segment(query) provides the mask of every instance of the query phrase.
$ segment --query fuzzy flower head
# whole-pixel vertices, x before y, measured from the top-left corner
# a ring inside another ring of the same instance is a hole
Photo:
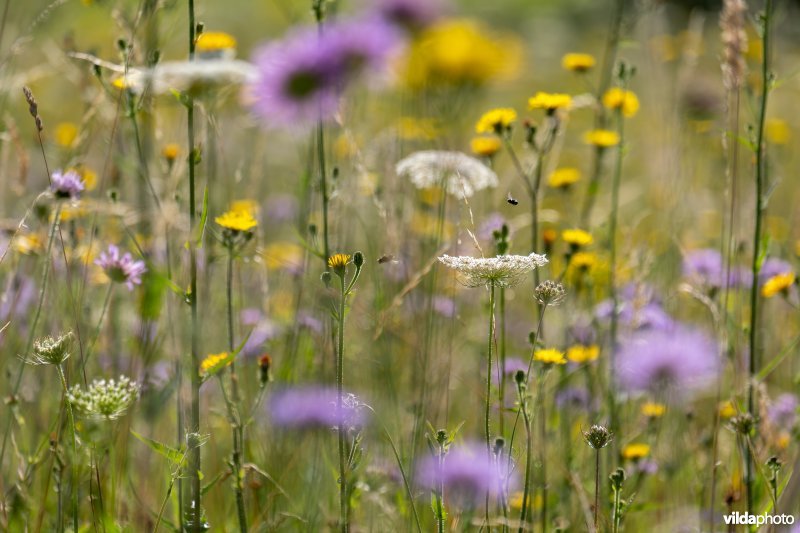
[[[788,293],[789,288],[795,284],[796,276],[793,272],[788,272],[786,273],[778,274],[769,278],[763,285],[761,289],[761,294],[766,298],[770,298],[780,293]]]
[[[460,198],[470,198],[478,191],[488,188],[496,187],[500,181],[494,171],[478,160],[459,152],[429,150],[416,152],[398,162],[396,166],[396,173],[401,176],[408,177],[417,189],[426,189],[438,187],[443,187],[447,193]]]
[[[502,143],[500,139],[493,137],[482,136],[473,138],[470,142],[470,147],[473,154],[477,156],[490,158],[499,152],[502,147]]]
[[[590,245],[593,241],[592,235],[587,231],[579,229],[570,229],[562,231],[562,238],[573,250]]]
[[[546,365],[561,365],[566,364],[567,360],[564,353],[556,349],[549,348],[551,349],[543,349],[535,350],[533,354],[533,359]]]
[[[511,129],[512,125],[517,119],[517,112],[512,108],[495,108],[483,114],[477,122],[475,128],[476,133],[484,133],[489,134],[493,133],[501,135],[507,132]]]
[[[76,171],[72,170],[63,171],[57,170],[51,174],[51,184],[50,188],[54,196],[58,199],[68,199],[75,200],[79,198],[80,194],[85,188],[82,178]]]
[[[272,423],[277,426],[292,429],[331,429],[336,430],[339,426],[343,426],[349,430],[360,428],[367,420],[370,408],[355,395],[351,393],[343,393],[341,412],[338,408],[338,394],[336,389],[312,386],[302,386],[279,391],[273,395],[269,405]]]
[[[637,461],[642,459],[648,456],[650,452],[650,445],[643,443],[632,443],[627,445],[622,449],[621,454],[622,458],[626,460]]]
[[[80,385],[76,385],[71,388],[67,396],[68,400],[78,415],[87,418],[107,420],[114,420],[121,417],[137,399],[139,394],[139,386],[125,376],[120,376],[119,380],[94,380],[85,392]]]
[[[195,52],[200,59],[231,59],[236,55],[237,40],[231,35],[224,32],[205,31],[196,39],[195,46]]]
[[[557,168],[548,176],[547,183],[549,187],[557,189],[566,189],[579,181],[581,176],[580,171],[576,168],[564,167],[562,168]]]
[[[615,371],[618,384],[625,390],[633,392],[669,393],[668,397],[676,401],[690,396],[695,392],[706,387],[715,380],[720,364],[716,342],[703,332],[677,325],[671,328],[650,330],[637,332],[623,344],[617,358]]]
[[[36,340],[33,345],[33,353],[25,362],[35,365],[60,365],[69,358],[73,339],[72,331],[54,338],[50,336]]]
[[[613,439],[613,434],[607,427],[596,424],[590,427],[590,429],[583,432],[584,439],[589,446],[594,449],[597,450],[601,449],[609,445]]]
[[[144,261],[134,260],[130,253],[120,254],[119,248],[115,245],[109,245],[107,250],[101,253],[99,257],[94,263],[103,269],[112,282],[120,283],[124,283],[129,290],[133,290],[134,285],[140,285],[142,282],[141,276],[147,271]]]
[[[620,141],[618,133],[611,130],[598,129],[589,131],[584,134],[584,142],[587,144],[602,148],[606,148],[616,146]]]
[[[461,281],[465,286],[473,288],[483,286],[509,287],[517,283],[522,276],[538,267],[545,265],[548,261],[544,255],[533,253],[527,256],[511,255],[502,255],[490,258],[477,258],[466,256],[459,256],[455,257],[447,255],[439,256],[439,261],[446,266],[455,270],[462,276]]]
[[[683,274],[689,281],[705,287],[714,288],[722,288],[724,279],[724,268],[722,258],[718,250],[709,248],[710,249],[703,249],[693,250],[685,254],[682,265]]]
[[[766,417],[767,422],[773,427],[787,431],[791,431],[797,422],[798,418],[798,408],[800,408],[800,402],[795,394],[785,393],[777,397],[767,410]]]
[[[593,55],[582,53],[566,53],[562,59],[562,67],[566,70],[579,73],[585,73],[596,65],[596,60]]]
[[[572,104],[572,98],[569,94],[537,92],[533,97],[529,98],[528,102],[528,106],[530,110],[539,109],[544,109],[549,115],[560,109],[569,109]]]
[[[602,98],[603,105],[608,109],[621,111],[624,116],[629,118],[634,116],[638,112],[640,104],[637,95],[631,91],[615,87],[606,91]]]
[[[254,217],[251,210],[247,209],[232,209],[219,216],[215,217],[215,222],[221,227],[232,232],[250,232],[259,224]]]
[[[665,414],[667,408],[664,404],[652,402],[645,402],[641,407],[641,412],[645,417],[652,418],[658,418]]]
[[[595,345],[587,345],[577,344],[570,347],[567,351],[566,357],[571,363],[581,364],[597,360],[599,356],[600,352],[599,346]]]
[[[562,284],[551,280],[545,280],[536,287],[534,291],[534,297],[541,305],[552,306],[560,304],[564,299],[566,295],[566,292]]]

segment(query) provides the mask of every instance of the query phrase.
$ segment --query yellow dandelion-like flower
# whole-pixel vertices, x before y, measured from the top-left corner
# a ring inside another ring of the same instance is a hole
[[[650,447],[648,444],[640,443],[633,443],[627,445],[623,448],[621,453],[623,458],[627,460],[637,460],[646,457],[650,454]]]
[[[776,275],[768,279],[764,284],[761,292],[763,297],[770,298],[779,293],[787,291],[795,282],[797,276],[793,273],[789,272]]]
[[[537,361],[547,364],[556,364],[561,365],[566,364],[567,361],[563,352],[555,349],[542,349],[534,351],[533,358]]]
[[[558,109],[570,109],[572,102],[572,98],[569,94],[537,92],[533,97],[529,98],[528,103],[529,109],[544,109],[550,112],[552,112]]]
[[[768,118],[765,123],[765,131],[767,138],[770,143],[783,145],[784,144],[788,144],[791,139],[791,130],[788,124],[785,120],[776,118]]]
[[[242,199],[238,200],[235,200],[231,202],[229,207],[229,211],[244,212],[249,213],[255,217],[258,213],[259,207],[258,203],[252,199]]]
[[[586,270],[590,269],[597,264],[597,258],[596,254],[588,252],[577,252],[571,256],[570,261],[570,265],[574,268]]]
[[[494,155],[502,148],[502,144],[501,140],[495,137],[474,137],[470,143],[470,147],[473,154],[484,157],[490,157]]]
[[[78,128],[74,123],[68,122],[63,122],[56,125],[54,132],[55,141],[59,146],[67,148],[72,146],[77,138],[79,133]]]
[[[611,130],[597,129],[589,131],[584,134],[584,142],[591,145],[604,148],[616,146],[620,141],[618,133]]]
[[[593,238],[590,233],[580,229],[569,229],[562,232],[562,239],[572,247],[577,248],[583,247],[592,244]]]
[[[552,188],[558,188],[563,189],[567,188],[580,180],[581,174],[577,168],[567,167],[561,167],[563,168],[558,168],[553,171],[548,178],[548,186]]]
[[[328,268],[335,270],[340,269],[344,269],[351,259],[351,255],[341,253],[337,253],[328,258]]]
[[[603,95],[602,100],[604,106],[609,109],[616,110],[621,110],[624,117],[633,117],[638,111],[640,106],[638,98],[634,92],[615,87],[610,89]]]
[[[652,402],[645,402],[641,407],[641,414],[649,418],[657,418],[662,416],[666,411],[666,407],[664,404]]]
[[[475,128],[476,133],[501,133],[509,128],[517,120],[517,112],[511,108],[496,108],[484,113],[477,122]]]
[[[176,143],[168,143],[163,146],[161,151],[161,155],[170,163],[175,161],[179,155],[181,151],[180,146]]]
[[[38,235],[32,234],[24,235],[26,234],[19,234],[13,241],[13,249],[19,253],[26,255],[30,255],[42,250],[43,246],[42,240]]]
[[[221,366],[229,366],[233,360],[225,362],[229,357],[229,353],[225,352],[215,354],[210,354],[200,362],[200,374],[204,375]]]
[[[718,408],[718,412],[720,417],[725,419],[729,419],[733,417],[737,414],[737,410],[733,403],[729,400],[727,401],[721,402]]]
[[[582,53],[568,53],[563,56],[562,61],[562,67],[567,70],[580,73],[586,72],[596,65],[596,61],[593,55]]]
[[[249,231],[256,227],[258,223],[251,212],[238,210],[231,210],[215,218],[215,222],[223,228],[237,232],[244,232]]]
[[[582,345],[574,345],[567,350],[566,356],[569,361],[578,364],[594,361],[599,357],[600,350],[597,345],[590,345],[586,346]]]
[[[236,48],[237,42],[235,38],[229,34],[224,32],[213,32],[205,31],[196,39],[196,52],[205,52]]]

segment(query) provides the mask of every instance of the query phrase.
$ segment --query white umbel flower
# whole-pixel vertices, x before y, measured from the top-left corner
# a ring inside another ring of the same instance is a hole
[[[88,418],[111,420],[121,417],[136,400],[139,394],[139,385],[124,376],[120,376],[119,380],[94,380],[85,392],[78,384],[70,389],[67,398],[78,415]]]
[[[548,259],[543,255],[533,253],[527,256],[513,255],[504,255],[488,258],[477,258],[466,256],[457,257],[446,255],[439,257],[439,261],[446,266],[455,270],[462,275],[461,282],[468,287],[476,287],[494,285],[498,287],[508,287],[514,285],[522,275],[548,263]]]
[[[494,171],[478,160],[460,152],[427,150],[416,152],[398,162],[396,166],[396,173],[401,176],[407,176],[418,189],[443,186],[447,193],[460,198],[468,198],[473,196],[475,192],[491,187],[496,187],[499,183],[498,178]]]
[[[195,93],[207,90],[229,86],[244,86],[255,79],[255,67],[247,61],[219,59],[203,61],[172,61],[160,63],[151,69],[130,69],[127,74],[122,77],[119,84],[137,94],[150,90],[157,94],[166,94],[174,90],[178,91]]]

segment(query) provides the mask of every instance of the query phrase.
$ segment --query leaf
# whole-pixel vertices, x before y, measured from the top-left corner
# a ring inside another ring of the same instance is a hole
[[[180,450],[144,436],[131,429],[130,431],[133,435],[135,437],[157,453],[168,459],[172,463],[176,465],[181,465],[185,460],[186,454]]]
[[[195,232],[194,240],[196,248],[202,248],[202,242],[208,215],[209,193],[207,185],[204,189],[203,204],[200,220]]]
[[[223,472],[220,472],[215,476],[206,484],[201,488],[201,495],[204,495],[213,488],[213,486],[223,477]]]

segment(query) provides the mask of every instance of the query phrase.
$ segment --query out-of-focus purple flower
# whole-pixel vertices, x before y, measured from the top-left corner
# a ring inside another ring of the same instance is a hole
[[[794,269],[791,264],[783,260],[775,258],[767,258],[763,263],[759,272],[759,284],[763,284],[769,279],[778,275],[794,272]]]
[[[767,419],[772,426],[784,430],[791,431],[797,421],[799,401],[796,395],[789,393],[784,393],[777,397],[767,411]]]
[[[519,358],[510,357],[506,359],[504,369],[505,375],[514,375],[518,371],[527,372],[528,368],[528,363]]]
[[[300,326],[305,328],[317,334],[321,334],[323,330],[323,325],[321,321],[317,318],[311,314],[305,311],[299,311],[297,317],[297,322]]]
[[[558,391],[555,396],[555,402],[558,409],[570,408],[578,410],[590,410],[592,407],[592,403],[590,393],[586,388],[580,387],[566,387],[563,389]]]
[[[503,224],[506,224],[506,219],[499,213],[495,212],[488,215],[478,228],[477,233],[478,239],[482,241],[493,241],[493,233],[502,229]]]
[[[658,464],[656,461],[649,459],[640,459],[636,464],[636,469],[641,473],[645,474],[652,475],[658,472]]]
[[[454,300],[447,297],[438,295],[433,297],[432,306],[434,311],[439,314],[447,318],[451,318],[455,315],[456,307]]]
[[[115,245],[109,245],[107,251],[101,252],[100,257],[93,262],[102,268],[112,281],[118,283],[123,283],[132,291],[135,285],[140,285],[142,281],[141,277],[147,270],[144,262],[139,260],[134,260],[130,253],[120,254],[119,248]]]
[[[487,491],[492,498],[497,498],[506,479],[506,470],[507,460],[502,458],[498,461],[494,457],[490,458],[485,445],[476,443],[466,443],[452,446],[445,457],[441,469],[437,457],[430,455],[422,459],[417,466],[418,478],[426,488],[433,489],[443,482],[446,499],[459,507],[468,507],[478,505],[484,502]],[[511,479],[510,487],[515,485],[515,479]]]
[[[674,320],[664,311],[654,290],[651,286],[644,284],[629,284],[620,291],[618,302],[618,320],[621,325],[634,329],[669,329],[674,327]],[[601,302],[595,307],[595,315],[599,320],[606,321],[610,320],[613,308],[613,301],[609,299]]]
[[[431,24],[442,15],[446,8],[445,3],[441,0],[378,0],[373,7],[373,13],[387,23],[407,31],[417,31]]]
[[[719,288],[723,285],[724,275],[723,271],[724,267],[722,257],[719,251],[715,249],[708,248],[690,251],[685,254],[682,265],[683,275],[691,281],[703,286],[714,288]]]
[[[244,357],[253,357],[261,355],[264,343],[276,337],[279,332],[279,328],[270,320],[265,318],[258,321],[254,326],[249,337],[242,348],[241,352]]]
[[[153,389],[159,390],[165,387],[172,379],[174,371],[174,364],[166,361],[159,361],[146,370],[142,385],[144,390]]]
[[[617,357],[615,372],[618,384],[625,390],[632,392],[669,392],[667,397],[674,401],[678,401],[707,386],[715,380],[720,364],[717,343],[705,333],[681,325],[677,325],[669,330],[648,330],[635,333],[623,343]]]
[[[341,412],[338,408],[338,392],[333,388],[310,386],[288,388],[275,393],[269,403],[272,423],[280,427],[295,429],[337,429],[341,426],[345,426],[348,430],[363,426],[367,419],[369,407],[360,400],[356,395],[349,393],[344,394]]]
[[[256,308],[244,308],[240,313],[240,318],[242,325],[247,327],[251,327],[257,324],[261,319],[263,315],[260,309]]]
[[[0,299],[0,322],[5,323],[9,318],[21,319],[25,318],[29,309],[36,299],[36,295],[35,284],[32,278],[19,275],[13,276],[7,289]]]
[[[266,200],[266,216],[271,220],[275,222],[284,222],[293,220],[297,216],[298,208],[297,199],[292,195],[282,194],[272,196]]]
[[[597,334],[595,328],[591,325],[591,320],[586,317],[579,317],[569,329],[569,334],[575,344],[586,346],[597,344]]]
[[[51,176],[51,184],[50,188],[56,198],[67,199],[77,199],[85,188],[82,180],[79,174],[71,169],[65,172],[56,169]]]

